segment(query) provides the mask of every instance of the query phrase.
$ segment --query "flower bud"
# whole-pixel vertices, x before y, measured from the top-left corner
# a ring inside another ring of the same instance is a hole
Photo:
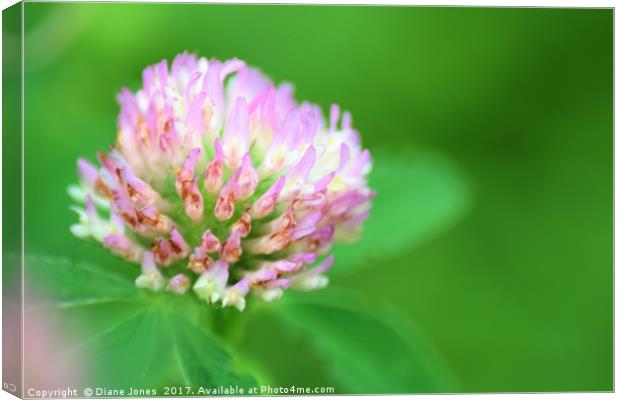
[[[220,62],[183,53],[176,58],[169,69],[166,61],[147,67],[143,74],[142,86],[135,94],[123,88],[118,97],[120,107],[117,141],[110,151],[97,153],[98,166],[79,158],[77,165],[79,184],[70,186],[69,193],[78,205],[72,207],[80,220],[69,228],[75,236],[100,242],[114,254],[142,267],[135,286],[154,291],[166,290],[180,295],[188,292],[191,286],[198,299],[243,310],[251,293],[266,302],[276,301],[291,287],[303,290],[318,289],[328,284],[326,273],[335,260],[329,253],[335,241],[349,241],[358,237],[375,193],[367,187],[367,177],[372,165],[369,151],[361,147],[359,135],[353,128],[351,114],[333,105],[326,120],[317,105],[295,102],[291,84],[275,85],[257,70],[236,59]],[[168,281],[159,268],[167,268]]]

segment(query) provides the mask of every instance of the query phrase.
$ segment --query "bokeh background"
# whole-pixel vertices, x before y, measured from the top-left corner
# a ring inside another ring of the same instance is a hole
[[[429,151],[441,153],[459,167],[470,194],[462,213],[428,240],[357,273],[334,278],[334,284],[357,290],[371,300],[390,302],[416,322],[452,371],[462,392],[515,391],[612,390],[612,273],[613,53],[612,49],[613,11],[604,9],[267,6],[128,4],[61,4],[25,3],[25,220],[27,252],[66,255],[85,250],[82,243],[66,234],[76,215],[70,212],[65,187],[75,179],[75,158],[106,148],[113,140],[118,109],[114,98],[121,86],[138,87],[142,67],[186,50],[221,59],[237,57],[261,68],[277,81],[294,82],[298,98],[317,102],[325,109],[334,101],[351,110],[366,147],[382,152]],[[283,381],[291,381],[308,372],[285,365],[276,372]],[[263,344],[274,336],[267,326],[254,328]],[[300,345],[294,341],[277,344],[294,350]]]

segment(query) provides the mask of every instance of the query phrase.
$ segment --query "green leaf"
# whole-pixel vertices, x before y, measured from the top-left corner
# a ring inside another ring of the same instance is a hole
[[[288,293],[279,304],[273,304],[272,311],[292,330],[303,336],[319,358],[334,386],[347,393],[358,394],[448,392],[455,390],[454,379],[434,349],[413,324],[390,307],[368,304],[346,293],[331,288],[319,293]]]
[[[404,251],[420,244],[443,231],[464,214],[469,203],[469,193],[464,179],[456,166],[440,155],[428,153],[416,153],[408,157],[401,155],[381,153],[373,153],[373,168],[370,179],[370,187],[377,191],[369,218],[364,225],[359,241],[349,244],[342,244],[335,247],[336,264],[329,274],[346,274],[381,261],[386,256]]]
[[[27,257],[25,263],[29,292],[36,293],[40,301],[28,301],[29,309],[38,312],[42,311],[57,316],[74,338],[64,350],[67,362],[74,362],[87,369],[87,386],[105,386],[115,388],[141,387],[161,390],[165,385],[200,387],[210,387],[236,385],[247,387],[256,385],[252,377],[235,370],[229,350],[208,328],[210,322],[209,307],[192,296],[180,296],[168,293],[152,293],[135,288],[132,281],[111,266],[98,266],[53,257]]]

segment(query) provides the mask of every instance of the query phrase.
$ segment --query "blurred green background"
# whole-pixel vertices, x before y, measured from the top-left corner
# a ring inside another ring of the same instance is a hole
[[[463,392],[508,391],[612,390],[612,273],[613,11],[601,9],[558,9],[175,5],[151,4],[59,4],[25,3],[25,236],[27,252],[64,255],[93,250],[68,235],[68,226],[77,218],[69,210],[66,186],[75,180],[75,158],[106,148],[113,141],[118,107],[113,98],[122,86],[138,87],[143,67],[186,50],[221,59],[240,57],[277,80],[294,82],[298,98],[320,103],[324,110],[334,101],[351,110],[366,146],[375,151],[402,153],[423,149],[440,152],[458,164],[472,192],[468,208],[459,220],[421,245],[355,274],[334,278],[334,284],[362,292],[369,300],[386,300],[411,317],[433,343],[454,374]],[[261,340],[276,340],[270,326],[254,327]],[[282,367],[281,379],[294,379],[305,371]],[[281,343],[294,349],[298,342]]]

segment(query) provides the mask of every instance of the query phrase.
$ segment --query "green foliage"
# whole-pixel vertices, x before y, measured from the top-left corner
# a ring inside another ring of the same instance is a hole
[[[272,311],[286,322],[290,329],[302,335],[311,346],[334,383],[346,393],[415,393],[453,391],[455,386],[441,361],[428,342],[411,324],[391,308],[369,303],[347,293],[330,288],[322,293],[287,293],[281,304],[273,305]]]
[[[359,241],[349,245],[337,246],[335,252],[337,266],[333,270],[334,274],[350,273],[360,268],[380,264],[389,256],[410,249],[442,231],[464,213],[469,199],[467,187],[457,167],[440,155],[424,153],[415,153],[410,158],[397,154],[378,153],[373,155],[373,169],[369,186],[377,192],[369,219],[366,222]]]
[[[161,387],[165,385],[186,385],[194,388],[227,385],[252,386],[256,383],[250,376],[236,371],[228,349],[209,329],[211,309],[205,303],[200,303],[192,296],[178,296],[166,293],[154,294],[135,288],[131,279],[116,273],[104,265],[100,266],[49,257],[28,257],[25,262],[30,285],[45,299],[34,307],[60,312],[60,317],[81,339],[72,345],[67,351],[87,354],[90,361],[90,382],[97,386],[126,387],[133,385],[144,387]]]

